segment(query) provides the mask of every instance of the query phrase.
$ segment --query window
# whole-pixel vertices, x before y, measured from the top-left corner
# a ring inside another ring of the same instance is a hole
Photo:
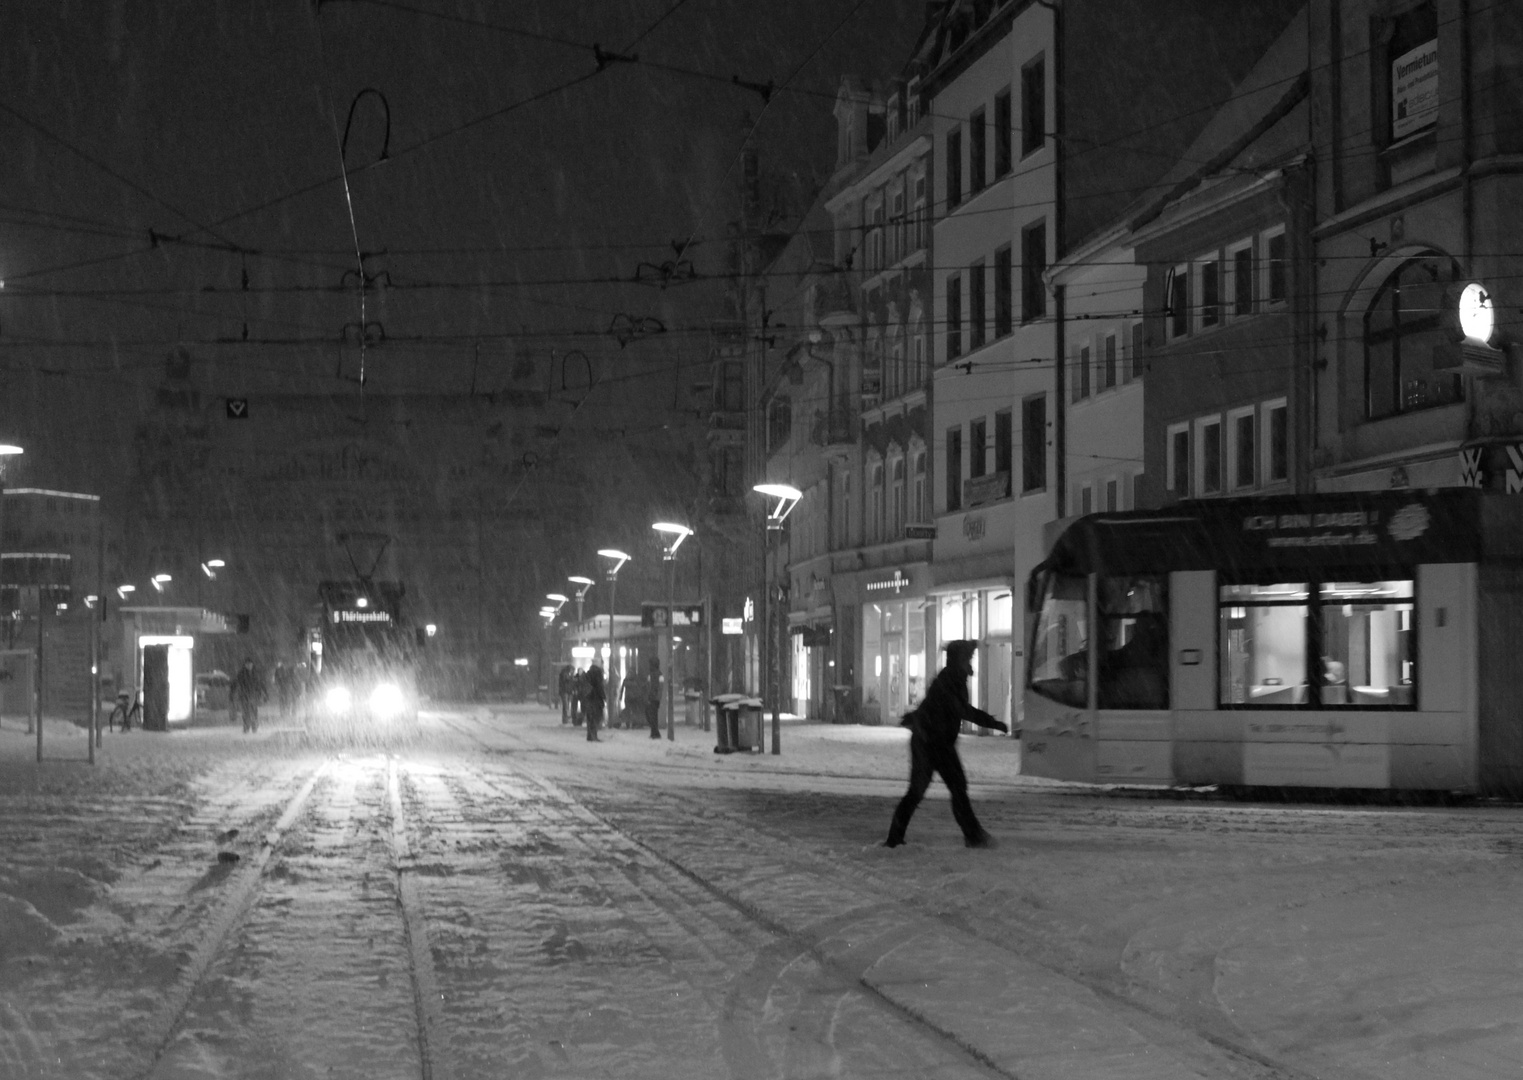
[[[1090,380],[1091,364],[1091,355],[1089,346],[1084,346],[1079,349],[1075,367],[1073,400],[1078,401],[1089,397],[1091,392]]]
[[[947,512],[953,512],[959,510],[962,504],[961,494],[962,476],[962,431],[960,427],[948,428],[946,434],[946,496]]]
[[[1045,94],[1045,70],[1043,58],[1039,57],[1024,66],[1021,73],[1022,101],[1022,152],[1023,156],[1042,148],[1045,143],[1046,117]]]
[[[1223,456],[1221,419],[1213,418],[1197,421],[1199,442],[1199,460],[1200,473],[1196,490],[1203,495],[1219,494],[1222,490]]]
[[[1132,474],[1130,478],[1129,509],[1138,509],[1141,505],[1141,501],[1139,497],[1142,481],[1143,474],[1139,472]]]
[[[1165,283],[1167,313],[1170,339],[1180,338],[1188,334],[1190,329],[1189,277],[1188,266],[1182,264],[1173,268]]]
[[[987,470],[986,456],[987,421],[981,418],[969,422],[969,477],[980,477],[985,475]]]
[[[852,473],[846,469],[842,469],[839,475],[840,511],[838,519],[839,533],[839,542],[842,547],[850,546],[852,542]]]
[[[994,436],[994,472],[1009,474],[1012,468],[1013,442],[1013,418],[1011,409],[996,411],[994,418],[995,429]]]
[[[948,211],[952,210],[960,203],[962,196],[962,188],[961,133],[959,128],[955,128],[947,133],[945,141],[945,171],[947,196],[946,201]]]
[[[925,335],[918,320],[912,327],[912,364],[909,375],[910,381],[909,389],[922,387],[925,381],[926,369],[925,357],[926,353],[926,346]]]
[[[1143,372],[1143,352],[1145,345],[1145,331],[1143,322],[1138,322],[1131,325],[1129,339],[1129,346],[1126,351],[1124,370],[1124,379],[1128,381],[1141,376]]]
[[[906,253],[907,224],[905,217],[905,194],[904,185],[902,181],[893,190],[891,198],[891,216],[888,222],[888,249],[886,259],[888,265],[892,265],[900,261]]]
[[[1091,514],[1093,510],[1093,490],[1090,484],[1083,484],[1077,492],[1077,500],[1076,513],[1081,516]]]
[[[883,268],[884,239],[883,234],[883,203],[880,197],[867,205],[867,232],[865,242],[865,271],[871,274]]]
[[[1013,274],[1012,249],[1008,246],[1003,246],[994,253],[994,336],[998,338],[1010,334],[1013,326]]]
[[[987,117],[984,109],[978,109],[971,114],[969,125],[969,182],[970,194],[976,194],[984,189],[986,182]]]
[[[1288,480],[1288,411],[1285,398],[1265,403],[1262,408],[1263,455],[1262,474],[1265,483],[1276,483]]]
[[[1440,71],[1438,47],[1438,25],[1435,5],[1431,2],[1418,5],[1388,20],[1383,30],[1390,37],[1385,45],[1385,69],[1381,70],[1378,63],[1375,77],[1382,90],[1389,122],[1388,134],[1377,140],[1382,145],[1404,139],[1437,124]]]
[[[1219,258],[1214,254],[1198,261],[1196,269],[1200,292],[1199,301],[1199,324],[1203,329],[1218,325],[1221,321],[1221,292],[1220,285],[1221,263]]]
[[[1278,306],[1286,303],[1288,296],[1286,237],[1284,227],[1280,226],[1264,233],[1262,237],[1263,266],[1262,277],[1263,299],[1266,306]]]
[[[1088,575],[1038,572],[1034,583],[1037,600],[1028,649],[1031,659],[1027,681],[1034,692],[1066,705],[1082,708],[1088,705]]]
[[[875,461],[869,465],[869,490],[868,541],[872,543],[881,542],[884,538],[884,468],[881,461]]]
[[[1447,258],[1434,254],[1404,261],[1382,284],[1364,317],[1365,388],[1365,419],[1373,420],[1413,411],[1451,404],[1464,399],[1459,374],[1433,370],[1433,347],[1448,340],[1442,325],[1445,291],[1455,276]]]
[[[1099,577],[1097,592],[1097,613],[1101,653],[1098,662],[1097,704],[1100,709],[1165,709],[1169,707],[1169,640],[1167,574]]]
[[[926,484],[926,472],[927,454],[923,449],[914,453],[912,506],[914,513],[914,519],[918,522],[928,521],[931,515],[927,501]]]
[[[1253,271],[1254,261],[1252,238],[1231,246],[1228,250],[1226,270],[1228,282],[1225,292],[1229,300],[1231,315],[1235,318],[1252,314],[1254,306],[1254,282]]]
[[[896,456],[891,461],[891,538],[903,536],[906,519],[905,463],[903,456]]]
[[[1119,504],[1119,495],[1118,480],[1108,478],[1105,482],[1105,496],[1102,509],[1107,512],[1115,512],[1120,509]]]
[[[744,380],[744,370],[741,361],[726,360],[722,364],[719,390],[717,394],[720,411],[736,412],[745,409]]]
[[[1047,468],[1046,445],[1046,395],[1035,395],[1022,401],[1023,424],[1023,471],[1022,492],[1027,493],[1046,488]]]
[[[1413,580],[1230,583],[1219,585],[1219,700],[1222,705],[1329,708],[1416,707],[1415,653],[1412,640]]]
[[[1010,173],[1012,168],[1013,128],[1012,97],[1011,92],[1008,88],[996,94],[994,101],[994,173],[996,180]]]
[[[923,250],[928,245],[930,231],[926,176],[923,168],[915,173],[913,181],[913,202],[912,211],[913,219],[910,243],[910,251]]]
[[[1117,340],[1115,334],[1106,334],[1103,340],[1102,346],[1103,350],[1101,372],[1100,389],[1111,389],[1117,385],[1118,364],[1117,357]]]
[[[1167,429],[1167,466],[1166,483],[1167,489],[1174,492],[1181,498],[1189,498],[1192,490],[1191,479],[1190,429],[1188,424],[1174,424]]]
[[[962,351],[961,329],[962,315],[961,276],[955,273],[947,277],[947,310],[946,314],[947,334],[947,355],[949,359],[959,357]]]
[[[1026,227],[1022,232],[1022,322],[1028,322],[1046,315],[1046,295],[1042,277],[1046,269],[1047,247],[1045,221]]]
[[[970,350],[981,347],[986,341],[986,279],[985,264],[980,260],[969,267],[969,344]]]
[[[1230,412],[1227,417],[1229,446],[1228,450],[1230,465],[1230,486],[1235,490],[1254,487],[1257,479],[1257,448],[1255,438],[1255,410],[1252,406]]]

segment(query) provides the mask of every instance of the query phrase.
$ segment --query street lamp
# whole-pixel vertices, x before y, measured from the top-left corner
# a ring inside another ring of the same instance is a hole
[[[172,581],[172,576],[166,573],[160,573],[153,576],[151,581],[157,591],[162,593],[164,589],[164,585]]]
[[[216,579],[217,575],[215,570],[225,567],[226,564],[224,560],[215,558],[201,562],[201,568],[208,579]]]
[[[766,644],[765,654],[766,670],[764,680],[764,692],[775,681],[774,672],[775,662],[772,623],[776,620],[766,573],[766,540],[775,530],[780,536],[785,521],[802,497],[802,491],[790,485],[777,483],[756,484],[752,489],[769,499],[768,513],[765,522],[762,557],[763,573],[764,633]],[[780,754],[780,709],[781,687],[772,685],[772,754]]]
[[[666,664],[666,725],[668,741],[674,741],[675,675],[672,609],[675,605],[675,559],[677,550],[685,539],[693,534],[693,530],[685,525],[668,522],[656,522],[651,527],[662,537],[663,558],[668,568],[668,606]]]
[[[576,585],[575,599],[577,603],[578,635],[578,644],[582,642],[581,626],[583,621],[583,604],[586,595],[594,583],[593,579],[584,576],[574,575],[567,578],[568,581]]]
[[[606,548],[596,552],[600,557],[610,560],[610,565],[605,574],[610,586],[609,612],[610,616],[608,645],[609,653],[609,660],[606,691],[608,700],[618,702],[617,685],[613,673],[615,645],[616,581],[618,572],[632,557],[618,549]]]

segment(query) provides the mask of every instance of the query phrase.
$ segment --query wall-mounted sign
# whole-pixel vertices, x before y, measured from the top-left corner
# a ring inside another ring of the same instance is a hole
[[[936,539],[936,525],[932,523],[909,523],[905,525],[905,538],[914,539]]]
[[[667,627],[698,626],[703,625],[703,605],[673,605],[647,602],[642,604],[642,627],[663,629]]]
[[[910,585],[909,577],[901,570],[895,569],[890,577],[866,583],[863,590],[869,593],[885,593],[896,594]]]
[[[1438,41],[1434,39],[1396,57],[1391,63],[1392,93],[1391,136],[1394,141],[1436,123],[1439,97]]]
[[[746,622],[754,621],[755,615],[755,611],[753,599],[749,596],[744,600],[743,613],[743,620]]]
[[[962,532],[965,539],[971,542],[976,542],[984,538],[986,527],[986,522],[983,514],[969,514],[964,517],[962,524]]]
[[[332,613],[332,621],[336,624],[390,624],[392,620],[390,613],[384,610],[374,609],[359,610],[347,609],[335,609]]]
[[[744,633],[743,619],[738,617],[726,617],[722,619],[722,634],[727,635],[740,635]]]

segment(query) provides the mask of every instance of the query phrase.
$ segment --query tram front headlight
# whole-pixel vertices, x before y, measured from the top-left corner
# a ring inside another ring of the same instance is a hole
[[[405,697],[400,688],[394,683],[382,682],[373,689],[369,699],[369,707],[376,716],[382,719],[391,719],[404,711],[406,704]]]
[[[352,705],[352,695],[349,689],[343,686],[334,686],[329,689],[325,696],[325,703],[329,712],[336,715],[348,714]]]

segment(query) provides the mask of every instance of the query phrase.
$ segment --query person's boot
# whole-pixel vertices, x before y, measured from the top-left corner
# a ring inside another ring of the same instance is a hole
[[[993,836],[985,831],[981,831],[978,833],[965,838],[965,845],[970,848],[992,848],[997,847],[997,842]]]

